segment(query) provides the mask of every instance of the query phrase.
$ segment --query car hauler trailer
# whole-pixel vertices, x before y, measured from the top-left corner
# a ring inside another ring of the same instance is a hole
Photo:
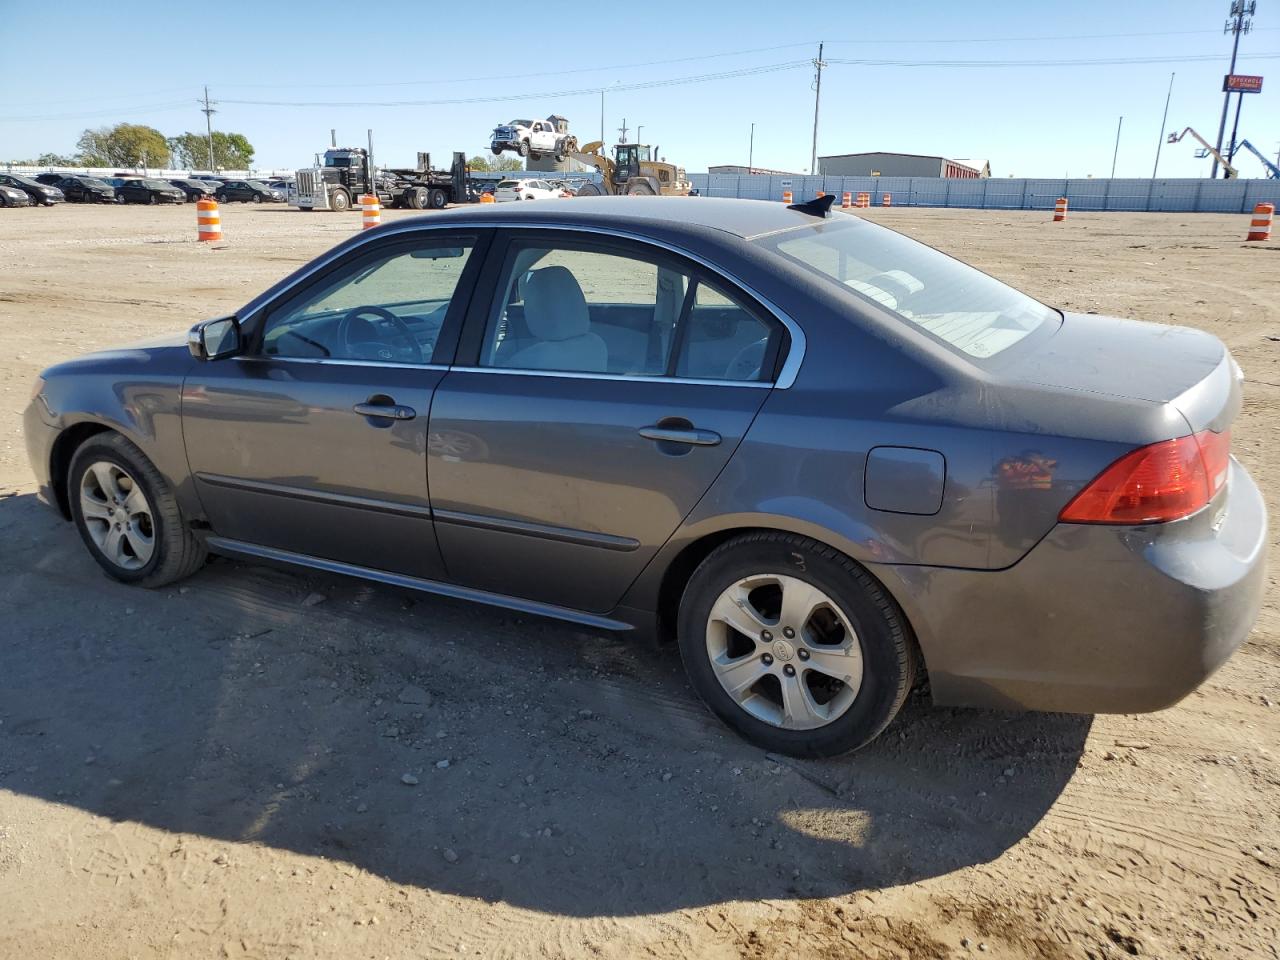
[[[291,202],[301,210],[346,211],[358,205],[360,196],[374,193],[384,206],[418,209],[440,209],[450,203],[471,202],[478,199],[478,188],[468,176],[465,153],[454,152],[450,170],[432,170],[429,153],[419,152],[417,168],[372,168],[367,150],[361,148],[341,148],[324,151],[323,163],[296,171],[296,191]]]

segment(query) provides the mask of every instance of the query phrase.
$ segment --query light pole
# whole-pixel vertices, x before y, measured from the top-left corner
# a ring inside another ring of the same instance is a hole
[[[1234,39],[1229,74],[1234,74],[1237,58],[1240,35],[1250,31],[1252,21],[1246,18],[1252,17],[1256,10],[1256,0],[1233,0],[1224,31],[1233,33]],[[1224,89],[1224,101],[1216,143],[1217,154],[1221,155],[1231,91]],[[1216,178],[1219,164],[1215,155],[1210,178]]]
[[[1167,116],[1170,103],[1174,78],[1176,74],[1171,72],[1170,80],[1162,122],[1153,169],[1152,179],[1156,179],[1161,150],[1165,137],[1165,131],[1167,123]]]
[[[822,69],[827,66],[826,62],[822,59],[824,44],[820,42],[818,56],[813,62],[815,69],[815,80],[814,84],[815,96],[815,102],[810,171],[811,174],[816,174],[816,152],[818,131]]]
[[[749,152],[748,173],[749,175],[754,172],[753,167],[754,132],[755,123],[752,121],[750,131]]]
[[[636,132],[636,143],[643,143],[641,133],[643,129],[643,125],[637,125]]]
[[[1123,116],[1120,116],[1117,128],[1115,147],[1113,154],[1113,161],[1110,178],[1114,179],[1116,166],[1117,161],[1121,130],[1123,122]]]

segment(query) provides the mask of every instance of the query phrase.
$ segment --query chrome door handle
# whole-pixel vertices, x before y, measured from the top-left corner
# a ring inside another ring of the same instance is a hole
[[[700,446],[711,446],[718,445],[722,439],[721,435],[713,431],[693,428],[682,429],[657,426],[648,426],[638,429],[639,435],[648,439],[661,442],[667,442]]]
[[[408,420],[416,417],[416,411],[411,407],[395,404],[378,404],[366,402],[354,405],[352,409],[357,414],[368,417],[398,420]]]

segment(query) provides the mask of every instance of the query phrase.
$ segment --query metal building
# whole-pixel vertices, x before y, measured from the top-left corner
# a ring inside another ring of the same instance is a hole
[[[885,152],[866,152],[818,157],[819,175],[830,176],[934,177],[960,179],[978,179],[989,174],[989,167],[984,160],[982,169],[973,167],[963,162],[938,156]]]

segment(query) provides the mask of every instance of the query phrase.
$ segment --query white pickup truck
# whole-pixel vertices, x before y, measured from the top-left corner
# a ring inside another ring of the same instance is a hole
[[[557,133],[552,121],[517,119],[495,128],[491,141],[491,151],[496,156],[505,151],[513,151],[524,157],[531,157],[536,160],[545,155],[553,155],[557,161],[562,161],[568,153],[577,150],[577,139],[571,135]]]

